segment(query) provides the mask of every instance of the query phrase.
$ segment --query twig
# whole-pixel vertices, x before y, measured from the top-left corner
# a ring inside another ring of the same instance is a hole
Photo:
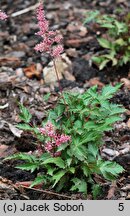
[[[30,189],[35,191],[42,192],[48,194],[62,197],[67,199],[71,199],[71,197],[69,196],[64,195],[53,192],[49,191],[43,190],[32,188],[27,187],[22,185],[19,186],[26,189]]]
[[[29,12],[30,11],[34,10],[38,7],[39,3],[36,4],[22,10],[15,12],[11,14],[11,17],[15,17]]]

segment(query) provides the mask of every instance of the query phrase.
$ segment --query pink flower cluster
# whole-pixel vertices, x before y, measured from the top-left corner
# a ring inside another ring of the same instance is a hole
[[[45,146],[45,150],[50,153],[51,153],[51,155],[55,157],[60,155],[62,153],[60,152],[55,152],[56,148],[62,144],[63,143],[67,142],[71,140],[71,137],[67,135],[61,134],[57,134],[52,123],[48,122],[45,126],[44,128],[39,128],[39,131],[44,135],[50,138],[49,142],[48,140]]]
[[[63,46],[61,45],[62,37],[63,36],[59,35],[57,31],[49,31],[49,23],[46,19],[45,17],[45,13],[43,8],[43,4],[41,3],[40,3],[38,8],[37,9],[37,18],[38,22],[39,30],[37,33],[38,36],[39,34],[42,38],[42,42],[36,45],[34,49],[37,51],[44,52],[48,52],[51,56],[55,58],[55,57],[59,57],[60,55],[63,51]]]
[[[5,13],[0,10],[0,20],[5,20],[9,17],[5,14],[7,13]]]

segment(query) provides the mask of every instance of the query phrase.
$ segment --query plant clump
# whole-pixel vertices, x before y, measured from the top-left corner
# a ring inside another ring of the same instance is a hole
[[[122,17],[117,17],[113,15],[101,15],[99,11],[92,11],[88,12],[87,17],[85,21],[85,23],[91,23],[89,22],[97,23],[102,30],[105,30],[105,36],[103,37],[98,37],[97,39],[101,48],[105,49],[105,54],[98,55],[98,54],[92,57],[92,61],[97,65],[98,65],[100,70],[107,66],[108,63],[111,63],[113,67],[114,66],[118,67],[128,63],[130,62],[130,13],[128,13]]]

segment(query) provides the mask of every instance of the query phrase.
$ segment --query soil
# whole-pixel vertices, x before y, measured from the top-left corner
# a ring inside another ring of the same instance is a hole
[[[40,125],[44,117],[44,111],[55,104],[59,90],[58,85],[55,83],[48,85],[45,81],[40,69],[35,73],[35,67],[40,67],[45,68],[51,60],[47,54],[35,53],[34,46],[38,43],[38,39],[35,33],[37,29],[35,10],[31,10],[20,15],[15,13],[36,4],[38,0],[19,0],[15,1],[11,0],[6,1],[1,0],[0,9],[7,12],[9,19],[5,22],[0,22],[0,106],[6,106],[0,109],[0,175],[1,177],[0,182],[5,185],[5,190],[0,189],[0,199],[72,199],[92,199],[91,193],[86,197],[79,193],[75,194],[66,193],[58,194],[51,190],[41,191],[37,189],[33,189],[16,187],[16,183],[32,181],[35,179],[37,173],[32,173],[15,168],[18,163],[22,161],[3,161],[4,158],[16,152],[28,152],[37,150],[35,149],[36,138],[26,132],[19,137],[14,135],[12,126],[20,122],[18,116],[19,112],[18,103],[23,103],[27,108],[28,106],[33,117],[33,124]],[[116,125],[114,131],[104,134],[104,147],[110,148],[116,150],[124,149],[130,145],[130,84],[128,84],[130,77],[130,65],[128,64],[119,68],[114,68],[110,65],[101,71],[97,67],[91,63],[91,56],[100,51],[100,47],[96,39],[96,33],[94,29],[87,29],[85,33],[85,29],[79,30],[82,25],[85,18],[85,13],[90,9],[97,9],[104,13],[116,13],[117,6],[122,8],[122,14],[127,12],[130,7],[129,1],[117,1],[109,0],[105,1],[99,0],[92,1],[86,0],[71,0],[67,1],[59,0],[57,4],[52,0],[45,0],[45,10],[50,23],[51,28],[55,30],[60,30],[64,38],[64,44],[65,52],[71,62],[71,68],[69,72],[74,78],[74,80],[64,78],[60,81],[62,89],[71,89],[78,88],[78,90],[87,89],[91,86],[97,84],[100,90],[106,84],[115,84],[123,79],[127,80],[111,101],[123,105],[127,110],[123,115],[123,122]],[[130,148],[129,151],[114,159],[125,168],[126,172],[119,176],[113,193],[110,197],[109,191],[112,185],[108,184],[103,184],[103,192],[97,199],[130,199],[129,191],[121,190],[130,184]],[[43,101],[43,97],[48,92],[52,93],[48,102]],[[29,70],[30,74],[26,74]],[[11,127],[7,124],[11,124]]]

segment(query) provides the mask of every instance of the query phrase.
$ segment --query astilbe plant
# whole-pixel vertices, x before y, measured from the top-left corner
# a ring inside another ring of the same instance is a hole
[[[105,86],[100,94],[97,91],[97,86],[92,87],[82,94],[67,92],[62,92],[62,97],[59,97],[57,103],[54,108],[47,111],[46,116],[40,127],[30,124],[32,117],[27,108],[20,104],[20,118],[22,123],[18,125],[18,128],[28,131],[37,137],[38,141],[37,148],[37,152],[23,153],[19,153],[11,156],[5,159],[20,159],[25,161],[27,163],[17,166],[17,168],[33,172],[40,169],[40,175],[38,175],[31,186],[33,186],[42,182],[44,188],[53,188],[57,191],[70,191],[81,192],[87,194],[88,184],[93,192],[93,197],[96,198],[97,192],[100,187],[94,180],[94,174],[99,175],[103,178],[109,181],[116,179],[119,174],[125,170],[120,165],[115,162],[109,161],[103,161],[100,155],[100,147],[104,144],[103,140],[104,132],[113,129],[113,124],[117,121],[121,120],[120,115],[124,110],[121,106],[108,102],[120,87],[120,85],[116,85],[115,87],[111,86]],[[57,32],[52,32],[48,30],[49,27],[48,22],[45,18],[43,7],[41,2],[37,10],[37,15],[40,30],[37,34],[41,36],[43,41],[34,48],[37,50],[43,52],[48,52],[54,59],[58,57],[63,50],[62,45],[60,45],[61,49],[58,49],[61,37],[57,40]],[[57,42],[56,48],[55,46],[55,42]]]

